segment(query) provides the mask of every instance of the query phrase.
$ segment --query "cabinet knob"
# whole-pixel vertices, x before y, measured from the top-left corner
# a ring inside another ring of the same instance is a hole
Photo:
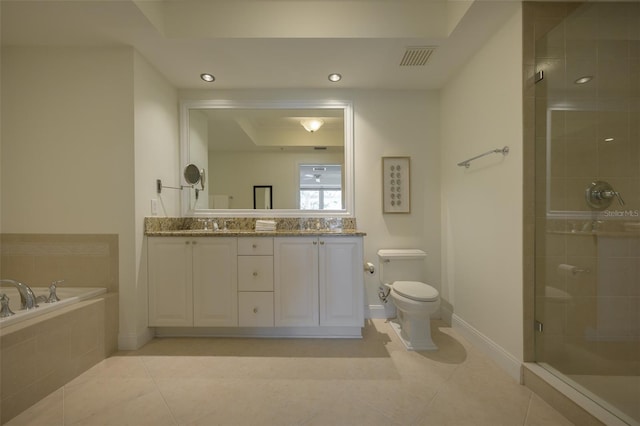
[[[188,245],[192,242],[189,241],[185,241],[185,244]]]
[[[317,241],[313,241],[313,245],[317,245]]]
[[[253,309],[253,313],[258,313],[258,307],[254,307]]]
[[[320,241],[320,245],[324,245],[326,243],[324,241]]]
[[[256,244],[252,244],[252,248],[255,248],[253,249],[257,248],[257,245]]]
[[[253,276],[256,277],[258,276],[258,272],[253,272]]]
[[[197,244],[197,241],[193,241],[192,244],[195,245]]]

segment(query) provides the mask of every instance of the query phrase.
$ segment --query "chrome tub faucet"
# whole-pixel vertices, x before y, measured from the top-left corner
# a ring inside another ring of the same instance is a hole
[[[14,280],[8,279],[0,279],[0,288],[5,284],[10,284],[14,286],[18,291],[20,295],[21,301],[21,309],[27,309],[25,310],[33,309],[38,307],[35,295],[31,288],[27,285]]]

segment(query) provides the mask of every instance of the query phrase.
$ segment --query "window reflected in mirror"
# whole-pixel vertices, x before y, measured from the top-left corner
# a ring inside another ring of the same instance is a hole
[[[340,164],[305,164],[299,166],[299,208],[302,210],[341,210],[343,207],[342,186],[343,188],[342,167]]]

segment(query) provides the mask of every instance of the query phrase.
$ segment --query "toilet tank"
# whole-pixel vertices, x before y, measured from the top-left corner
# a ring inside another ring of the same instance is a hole
[[[380,278],[381,283],[391,283],[395,281],[418,281],[425,282],[425,263],[426,253],[418,249],[382,249],[378,250]]]

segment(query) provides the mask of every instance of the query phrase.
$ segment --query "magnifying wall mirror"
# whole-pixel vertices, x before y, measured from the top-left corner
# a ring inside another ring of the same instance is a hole
[[[184,175],[185,181],[191,185],[197,185],[201,180],[201,171],[195,164],[190,164],[185,167],[184,171]]]
[[[192,189],[183,192],[183,216],[263,216],[265,195],[269,195],[270,216],[353,216],[353,115],[351,103],[341,101],[293,102],[274,101],[265,102],[195,100],[181,102],[181,161],[183,165],[199,164],[196,169],[207,189],[198,194]],[[337,202],[312,210],[302,200],[306,183],[301,179],[300,168],[304,164],[341,166],[342,174],[337,186],[333,183],[332,192],[339,194]],[[254,182],[270,182],[272,187],[268,192],[264,185],[258,195],[262,201],[254,205]]]

